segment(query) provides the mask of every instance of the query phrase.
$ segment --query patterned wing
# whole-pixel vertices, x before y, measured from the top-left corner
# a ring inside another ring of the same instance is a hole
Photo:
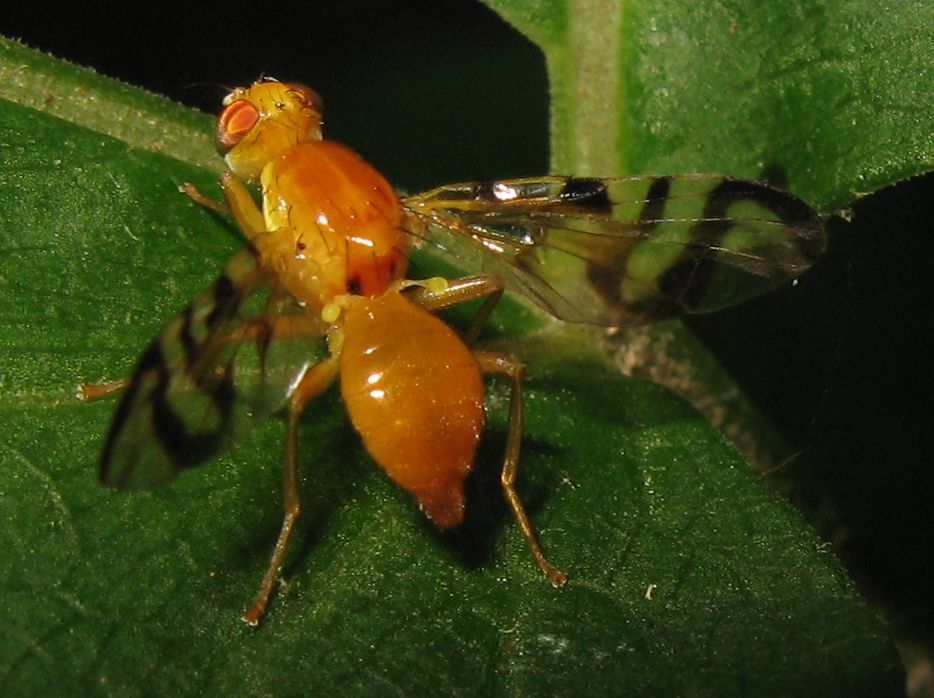
[[[257,265],[253,249],[247,249],[234,256],[214,284],[194,298],[182,312],[170,320],[142,356],[117,409],[101,455],[100,474],[104,484],[123,489],[152,487],[170,480],[181,471],[216,458],[234,441],[282,406],[306,369],[327,355],[322,325],[277,288],[272,277]]]
[[[412,230],[458,258],[472,272],[490,274],[562,320],[612,326],[686,313],[704,313],[732,305],[782,285],[803,273],[825,249],[824,230],[818,215],[798,198],[760,183],[706,175],[606,179],[551,177],[449,185],[404,200]]]

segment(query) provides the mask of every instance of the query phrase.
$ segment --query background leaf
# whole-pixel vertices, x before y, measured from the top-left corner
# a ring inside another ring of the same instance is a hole
[[[771,4],[742,2],[664,3],[575,0],[549,5],[550,12],[517,0],[490,0],[489,4],[544,47],[552,83],[552,170],[580,174],[713,171],[754,178],[776,167],[788,174],[789,187],[823,213],[833,213],[860,196],[934,167],[934,125],[931,113],[930,60],[934,6],[922,0],[877,2],[800,1]]]
[[[523,489],[552,557],[572,573],[571,587],[556,593],[540,580],[498,498],[495,473],[501,447],[503,392],[493,392],[494,419],[470,491],[471,517],[463,531],[441,536],[370,465],[334,399],[313,409],[304,423],[306,537],[293,557],[290,588],[261,632],[252,635],[235,619],[253,591],[278,523],[277,464],[282,424],[273,423],[218,464],[157,492],[125,497],[101,490],[93,480],[93,459],[112,407],[76,405],[69,396],[77,378],[109,377],[124,371],[161,322],[206,282],[237,244],[236,236],[174,192],[175,184],[191,178],[207,189],[214,177],[13,106],[3,117],[5,152],[2,174],[5,297],[1,361],[5,429],[4,538],[13,553],[2,571],[5,607],[13,631],[0,644],[6,693],[47,691],[219,693],[307,692],[319,688],[355,693],[611,691],[623,684],[633,693],[804,694],[876,695],[898,689],[891,651],[850,583],[790,510],[759,488],[717,434],[664,390],[610,373],[600,358],[570,350],[591,338],[568,337],[552,327],[507,342],[533,365]],[[521,312],[513,306],[498,323],[512,326]]]

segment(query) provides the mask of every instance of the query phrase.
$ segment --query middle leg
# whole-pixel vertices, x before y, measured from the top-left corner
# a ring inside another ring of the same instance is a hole
[[[500,282],[489,276],[477,275],[446,281],[444,287],[439,290],[416,284],[406,291],[406,298],[429,311],[434,311],[450,307],[468,301],[480,298],[485,299],[473,319],[470,326],[464,336],[465,343],[469,346],[473,345],[492,311],[502,296],[504,288]]]
[[[278,576],[283,564],[301,507],[298,489],[297,464],[297,438],[300,416],[307,402],[319,395],[333,383],[338,371],[338,363],[336,358],[332,356],[310,369],[302,379],[289,401],[289,420],[283,468],[283,496],[284,516],[281,530],[258,592],[251,606],[242,616],[243,620],[253,626],[257,625],[265,614]]]

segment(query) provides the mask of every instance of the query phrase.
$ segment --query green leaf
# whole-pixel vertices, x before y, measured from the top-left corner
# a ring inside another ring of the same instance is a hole
[[[475,694],[522,695],[630,693],[637,695],[882,695],[899,690],[895,656],[882,630],[838,564],[790,508],[763,489],[717,432],[664,388],[620,376],[597,351],[594,333],[531,321],[518,306],[506,306],[497,319],[498,343],[522,355],[531,368],[520,490],[551,558],[572,576],[567,588],[555,591],[539,576],[498,493],[497,472],[504,435],[504,387],[492,388],[490,425],[469,488],[469,521],[455,533],[438,534],[369,461],[333,394],[308,410],[301,437],[305,515],[286,575],[289,580],[262,629],[253,633],[238,620],[260,577],[280,521],[278,461],[283,427],[274,420],[224,458],[153,493],[117,494],[98,486],[94,463],[113,405],[77,403],[74,384],[122,376],[164,320],[209,281],[239,243],[235,232],[177,194],[177,184],[190,180],[211,194],[215,173],[194,168],[183,147],[176,160],[158,152],[161,143],[184,142],[199,118],[178,116],[179,109],[2,42],[0,76],[27,66],[24,86],[53,79],[39,110],[0,102],[0,284],[5,300],[0,321],[0,409],[4,426],[0,456],[0,529],[7,552],[0,564],[5,631],[0,638],[0,688],[4,695],[70,694]],[[101,132],[115,109],[151,131]],[[80,88],[71,111],[49,113],[63,84]],[[107,102],[97,117],[81,118],[82,103]],[[549,37],[563,32],[563,16],[548,12]],[[691,160],[668,171],[693,169]]]
[[[487,0],[512,23],[543,46],[548,65],[552,100],[552,170],[577,174],[717,172],[753,179],[777,167],[787,173],[789,188],[821,212],[832,213],[865,194],[934,167],[934,116],[931,109],[930,57],[934,48],[934,5],[923,0],[852,1],[804,0],[776,3],[730,2],[606,2],[602,0],[572,0],[545,4],[511,0]]]

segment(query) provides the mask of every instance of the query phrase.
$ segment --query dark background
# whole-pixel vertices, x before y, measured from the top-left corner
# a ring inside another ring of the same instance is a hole
[[[122,3],[94,9],[83,3],[63,4],[50,14],[39,13],[28,3],[9,3],[0,14],[0,33],[50,53],[213,114],[229,87],[248,84],[263,75],[309,84],[324,98],[326,136],[350,144],[398,184],[413,191],[446,182],[539,174],[547,171],[547,86],[543,56],[538,49],[477,0],[371,0],[296,4],[253,3],[248,10],[215,2],[161,3]]]
[[[0,33],[213,114],[228,86],[247,84],[262,74],[308,83],[324,97],[326,135],[351,144],[403,189],[416,190],[447,182],[541,174],[547,171],[547,85],[541,52],[476,0],[412,1],[371,0],[282,7],[270,3],[235,12],[213,3],[121,5],[118,12],[66,6],[46,15],[19,3],[0,12]],[[934,453],[930,323],[934,249],[929,175],[868,197],[855,204],[854,224],[830,220],[831,247],[818,268],[820,295],[782,325],[761,320],[781,317],[780,294],[691,323],[801,451],[787,464],[793,496],[822,534],[830,540],[902,641],[930,648],[934,631],[931,495],[934,491]],[[793,352],[799,359],[792,379],[781,361]],[[780,341],[787,349],[757,352]]]

